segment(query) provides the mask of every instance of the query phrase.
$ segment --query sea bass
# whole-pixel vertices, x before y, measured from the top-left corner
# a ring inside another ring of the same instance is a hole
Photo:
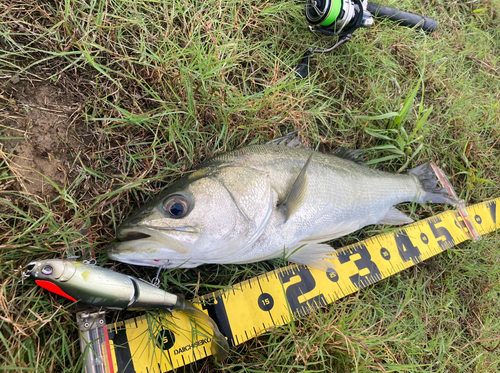
[[[138,265],[191,268],[207,263],[230,264],[241,264],[283,257],[292,262],[324,270],[334,265],[324,260],[334,253],[334,249],[324,242],[346,235],[368,225],[379,224],[404,224],[414,221],[393,206],[402,202],[456,203],[455,199],[437,184],[437,180],[429,163],[417,167],[404,174],[395,174],[371,169],[358,160],[359,151],[342,148],[330,154],[317,153],[307,148],[265,144],[249,146],[217,156],[203,163],[191,173],[180,179],[126,220],[117,230],[117,241],[108,247],[107,254],[111,259]]]

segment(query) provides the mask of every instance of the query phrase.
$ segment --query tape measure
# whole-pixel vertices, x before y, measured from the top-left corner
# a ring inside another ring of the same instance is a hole
[[[335,266],[326,272],[295,265],[275,270],[234,285],[230,290],[214,292],[196,300],[202,303],[198,305],[213,318],[231,346],[240,344],[276,326],[285,325],[293,320],[412,266],[462,242],[493,231],[500,227],[500,198],[467,207],[465,211],[450,210],[426,219],[337,250],[337,258],[330,260]],[[183,366],[210,355],[211,336],[196,330],[187,318],[175,312],[156,319],[144,316],[106,325],[108,335],[101,349],[105,352],[106,373],[138,372],[161,373]]]

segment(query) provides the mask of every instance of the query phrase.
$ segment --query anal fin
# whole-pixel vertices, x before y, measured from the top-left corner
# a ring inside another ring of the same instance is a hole
[[[415,220],[412,219],[402,212],[398,210],[394,207],[391,207],[386,214],[378,223],[379,224],[396,225],[401,225],[411,223]]]

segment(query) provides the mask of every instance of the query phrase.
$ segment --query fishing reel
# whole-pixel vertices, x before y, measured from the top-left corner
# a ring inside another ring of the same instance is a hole
[[[328,36],[335,36],[344,37],[351,34],[360,27],[365,27],[370,26],[374,23],[372,15],[367,10],[367,0],[307,0],[305,10],[305,15],[308,22],[310,24],[309,29],[313,32],[319,32]]]
[[[297,68],[296,73],[302,78],[306,77],[309,72],[309,58],[314,53],[323,53],[330,52],[344,43],[350,40],[353,32],[362,27],[368,27],[374,25],[374,18],[385,18],[397,22],[401,25],[421,29],[427,32],[433,32],[436,28],[438,23],[434,19],[410,13],[405,12],[371,3],[366,0],[306,0],[305,15],[308,22],[310,31],[328,36],[333,36],[338,38],[334,44],[329,48],[325,49],[311,49],[306,52],[303,59]]]

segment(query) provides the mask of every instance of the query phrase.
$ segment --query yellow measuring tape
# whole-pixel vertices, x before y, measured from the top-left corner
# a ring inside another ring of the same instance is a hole
[[[200,299],[200,307],[213,318],[231,345],[238,345],[278,325],[287,324],[293,319],[304,315],[412,266],[464,241],[494,231],[500,227],[500,198],[467,207],[467,214],[465,218],[457,211],[446,211],[435,216],[368,239],[337,250],[337,257],[330,261],[335,265],[326,272],[295,265],[275,270],[235,285],[230,289],[209,294]],[[188,318],[175,312],[157,320],[145,316],[107,325],[108,339],[105,349],[108,355],[106,366],[108,373],[123,372],[142,372],[157,373],[169,371],[210,355],[211,336],[195,329]]]

